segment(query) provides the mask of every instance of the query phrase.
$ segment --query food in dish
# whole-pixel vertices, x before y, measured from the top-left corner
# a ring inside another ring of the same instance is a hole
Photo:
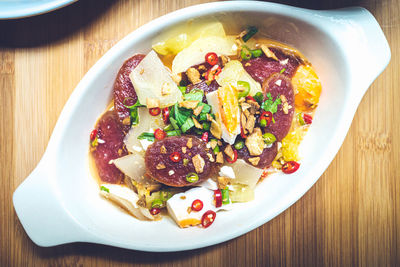
[[[286,174],[295,173],[300,167],[299,145],[312,121],[314,111],[317,106],[322,87],[313,68],[300,52],[284,44],[257,36],[257,28],[249,27],[237,35],[226,35],[222,23],[211,23],[192,33],[184,33],[156,44],[147,55],[137,54],[126,60],[117,75],[114,87],[113,103],[99,119],[90,135],[90,151],[100,183],[100,193],[106,198],[114,202],[139,219],[148,220],[159,220],[164,215],[170,215],[180,227],[199,225],[205,228],[212,225],[218,211],[233,209],[236,202],[253,201],[255,185],[271,173],[281,171]]]

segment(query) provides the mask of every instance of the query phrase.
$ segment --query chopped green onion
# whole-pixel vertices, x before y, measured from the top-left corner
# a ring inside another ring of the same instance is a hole
[[[197,182],[199,180],[199,176],[196,173],[192,172],[190,174],[189,172],[186,176],[186,181],[190,182],[191,183]]]
[[[179,136],[181,135],[181,131],[179,130],[170,130],[172,131],[167,131],[166,133],[168,137],[171,136]]]
[[[261,119],[259,123],[261,127],[266,127],[267,126],[267,122],[266,119]]]
[[[175,129],[172,124],[168,124],[163,130],[166,132],[171,131]]]
[[[151,207],[154,208],[161,208],[163,205],[163,201],[160,199],[156,199],[152,202]]]
[[[245,144],[244,145],[244,141],[239,139],[239,140],[236,141],[234,145],[235,149],[239,150],[243,148]]]
[[[261,106],[261,104],[263,101],[264,96],[262,92],[258,92],[252,97],[258,102]]]
[[[178,86],[178,88],[182,93],[183,94],[187,93],[186,92],[186,88],[188,87],[184,86]]]
[[[175,130],[179,130],[179,127],[176,120],[170,116],[169,119],[171,123],[171,124]]]
[[[305,125],[306,124],[304,120],[302,115],[304,115],[302,113],[298,113],[298,120],[300,125]]]
[[[194,122],[193,122],[192,118],[188,117],[190,118],[187,118],[185,122],[182,124],[181,129],[183,133],[185,133],[194,126]]]
[[[207,120],[207,116],[206,113],[199,113],[201,114],[197,117],[200,118],[197,120],[202,121],[206,121]]]
[[[131,108],[130,113],[131,121],[131,125],[133,125],[133,126],[138,124],[139,122],[138,108],[136,106],[135,108]]]
[[[189,161],[189,159],[185,158],[183,158],[183,165],[186,166],[188,165]]]
[[[101,190],[109,193],[109,189],[103,186],[101,186],[100,189]]]
[[[142,140],[155,141],[155,138],[154,133],[150,133],[144,132],[138,136],[137,139]]]
[[[249,94],[250,90],[250,84],[248,82],[244,81],[238,81],[237,84],[238,87],[244,90],[240,91],[239,90],[238,97],[239,99],[243,97],[245,97]]]
[[[218,145],[217,144],[213,150],[214,154],[216,154],[220,152],[220,149]]]
[[[247,32],[242,38],[243,41],[246,42],[253,36],[258,32],[258,31],[257,27],[253,26],[249,26],[247,29]]]
[[[245,46],[243,46],[241,50],[241,56],[243,60],[247,60],[251,59],[252,54],[251,53],[249,49]]]
[[[209,131],[210,129],[210,127],[211,123],[206,121],[207,122],[203,122],[202,125],[204,131]]]
[[[225,189],[221,189],[222,197],[222,204],[228,204],[230,203],[229,194],[229,189],[226,187]]]
[[[280,74],[283,74],[286,70],[286,68],[283,68],[280,72]]]
[[[253,49],[255,50],[250,50],[250,51],[252,55],[252,57],[256,58],[261,56],[263,52],[262,51],[261,49]]]
[[[272,145],[276,140],[275,134],[274,136],[272,133],[265,133],[262,135],[264,142],[268,145]]]

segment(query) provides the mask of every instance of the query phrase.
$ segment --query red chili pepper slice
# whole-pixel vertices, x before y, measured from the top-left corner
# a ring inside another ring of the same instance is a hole
[[[169,108],[167,107],[165,108],[163,108],[162,113],[163,120],[165,124],[168,124],[169,120],[169,113],[170,115],[169,110]]]
[[[90,134],[90,140],[92,141],[96,139],[94,138],[96,138],[98,133],[97,129],[94,129]]]
[[[180,161],[181,160],[181,156],[179,152],[174,152],[172,153],[171,153],[169,157],[170,157],[171,161],[175,162],[176,163]]]
[[[286,174],[290,174],[295,172],[299,169],[300,165],[300,164],[294,161],[288,161],[290,162],[286,162],[282,167],[282,171]]]
[[[251,100],[257,102],[254,98],[255,97],[250,96],[246,96],[246,100]]]
[[[214,80],[216,76],[220,74],[221,70],[222,71],[220,66],[218,65],[214,65],[212,68],[207,71],[205,75],[205,79],[208,81],[210,81]]]
[[[229,162],[227,163],[232,163],[236,162],[236,161],[238,157],[237,150],[234,149],[233,151],[234,155],[234,158],[232,159],[228,156],[227,155],[226,160]]]
[[[273,116],[271,112],[269,111],[266,111],[262,112],[262,113],[259,119],[260,122],[263,119],[267,120],[266,121],[266,127],[270,125],[272,121]]]
[[[166,132],[159,128],[154,131],[154,135],[157,140],[161,140],[165,138],[167,136]]]
[[[156,215],[160,213],[161,209],[160,211],[160,208],[152,208],[150,211],[150,212],[152,215]]]
[[[307,114],[303,114],[303,119],[306,124],[312,124],[312,120],[313,120],[312,116]]]
[[[216,53],[212,52],[208,53],[207,53],[205,57],[206,62],[210,64],[211,65],[216,65],[218,62],[218,57]]]
[[[150,115],[155,116],[159,115],[161,113],[161,109],[158,107],[154,108],[150,108],[149,111]]]
[[[209,138],[209,136],[208,132],[204,132],[201,137],[202,140],[207,143]]]
[[[214,190],[214,197],[215,205],[217,208],[222,206],[222,193],[220,189],[216,189],[218,190]]]
[[[240,128],[241,130],[241,136],[243,139],[247,138],[247,136],[244,132],[242,125]]]
[[[203,202],[199,199],[195,199],[197,200],[194,200],[192,204],[191,209],[195,211],[199,211],[203,209]]]
[[[215,220],[216,216],[216,213],[210,209],[203,214],[201,221],[202,226],[205,228],[209,227]]]

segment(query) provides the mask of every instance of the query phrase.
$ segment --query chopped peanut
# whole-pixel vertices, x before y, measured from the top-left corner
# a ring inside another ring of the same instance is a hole
[[[186,145],[189,149],[192,148],[193,144],[192,143],[192,138],[189,138]]]
[[[202,106],[198,106],[193,110],[193,114],[196,116],[198,116],[201,112],[204,106],[200,105]]]
[[[213,150],[217,145],[217,140],[216,139],[212,139],[209,143],[210,143],[210,146]]]
[[[184,153],[184,155],[187,151],[187,147],[182,147],[182,153]]]
[[[192,161],[195,168],[195,171],[198,173],[202,173],[204,169],[205,163],[204,159],[198,154],[196,155],[192,158]]]
[[[262,133],[260,128],[255,128],[253,131],[253,133],[249,135],[246,139],[245,144],[249,151],[250,155],[255,156],[261,155],[263,151],[264,147],[264,142],[262,137]]]
[[[156,167],[157,170],[164,169],[167,167],[163,164],[161,163],[159,163]]]
[[[231,145],[227,145],[224,150],[224,152],[231,160],[235,160],[234,159],[235,156],[232,148]]]
[[[214,162],[215,161],[213,155],[211,153],[207,153],[207,155],[209,159],[210,162]]]
[[[200,129],[204,129],[203,128],[202,124],[199,123],[195,118],[196,117],[192,117],[192,119],[196,128]]]
[[[249,158],[250,163],[255,166],[259,163],[260,159],[260,157],[252,157],[254,158]]]
[[[186,73],[190,82],[194,84],[196,84],[202,81],[200,79],[200,74],[198,70],[192,67],[190,68],[186,71]]]
[[[219,163],[223,164],[224,162],[223,153],[222,152],[218,152],[216,158],[216,162]]]
[[[225,189],[228,184],[230,184],[230,178],[226,177],[222,177],[220,175],[217,179],[218,183],[218,187],[221,189]]]
[[[247,120],[246,124],[245,125],[245,129],[247,129],[250,134],[252,133],[255,125],[255,117],[254,115],[250,115]]]
[[[122,122],[122,124],[126,125],[130,125],[131,124],[131,120],[130,116],[128,116],[124,118]]]
[[[189,109],[195,109],[197,106],[199,102],[200,101],[189,100],[187,101],[183,101],[179,103],[179,106],[182,107]]]
[[[165,146],[164,145],[160,147],[160,152],[161,154],[165,154],[167,151]]]
[[[217,138],[218,139],[220,139],[222,135],[222,130],[220,124],[218,123],[213,119],[211,122],[211,125],[210,130],[211,134]]]
[[[208,121],[212,122],[213,118],[210,114],[207,113],[206,116]]]

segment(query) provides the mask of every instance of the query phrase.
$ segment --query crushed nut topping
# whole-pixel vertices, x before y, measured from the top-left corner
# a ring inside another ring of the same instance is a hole
[[[186,198],[186,196],[180,196],[180,199],[185,200]]]
[[[185,154],[187,151],[187,147],[182,147],[182,152]]]
[[[232,148],[231,145],[230,146],[229,144],[225,147],[224,152],[231,160],[235,160],[234,159],[235,156]]]
[[[223,153],[222,152],[218,152],[216,158],[216,162],[219,163],[223,164],[224,162]]]
[[[220,139],[222,136],[222,130],[220,125],[216,120],[212,119],[211,124],[210,131],[212,135],[218,139]]]
[[[290,109],[292,108],[292,106],[288,104],[286,97],[283,95],[280,96],[280,97],[282,104],[282,109],[284,113],[284,114],[288,114]]]
[[[251,66],[251,63],[247,62],[245,65],[246,67]]]
[[[169,170],[168,174],[170,175],[168,176],[171,176],[176,172],[173,170]]]
[[[200,79],[200,74],[198,70],[192,67],[190,68],[186,71],[186,73],[190,82],[194,84],[196,84],[202,81]]]
[[[213,155],[211,153],[207,153],[207,155],[209,159],[210,162],[214,162],[215,161]]]
[[[124,118],[122,122],[123,125],[130,125],[131,124],[131,120],[130,116],[128,116]]]
[[[193,114],[196,116],[198,116],[201,112],[204,106],[200,105],[202,106],[198,106],[193,110]]]
[[[186,145],[189,149],[192,148],[193,144],[192,143],[192,138],[189,138]]]
[[[205,162],[203,158],[198,154],[196,155],[192,158],[192,161],[195,168],[195,171],[198,173],[202,173],[204,170]]]
[[[197,106],[199,102],[200,101],[190,100],[186,100],[188,101],[183,101],[179,103],[179,106],[182,107],[189,109],[195,109]]]
[[[249,151],[250,155],[255,156],[261,155],[263,151],[264,147],[264,142],[262,137],[262,133],[260,128],[255,128],[253,131],[253,133],[249,135],[246,139],[245,144]]]
[[[201,125],[194,116],[193,118],[192,116],[193,123],[194,121],[194,126],[199,129],[203,129],[202,123]]]
[[[245,129],[248,130],[249,133],[251,134],[253,131],[255,124],[255,117],[254,115],[250,115],[247,120],[246,124],[245,125]]]
[[[189,206],[187,209],[188,214],[190,214],[192,211],[191,207]]]
[[[217,145],[217,140],[216,139],[212,139],[209,143],[211,148],[214,149]]]
[[[165,146],[163,144],[160,148],[160,152],[161,154],[165,154],[167,151]]]
[[[146,100],[146,105],[148,109],[153,108],[161,107],[160,106],[160,100],[156,98],[151,98],[147,97]]]
[[[161,163],[159,163],[156,167],[157,170],[164,169],[167,167],[163,164]]]
[[[230,184],[230,178],[226,177],[219,176],[217,179],[218,183],[218,187],[221,189],[225,189],[228,184]]]
[[[223,142],[222,144],[222,141],[218,140],[217,143],[219,146],[222,146]]]
[[[122,156],[123,150],[122,149],[118,149],[118,155],[121,156]]]
[[[262,44],[261,47],[262,50],[266,56],[273,59],[277,61],[279,61],[279,60],[274,53],[270,50],[268,46],[264,44]]]
[[[260,159],[260,157],[252,157],[254,158],[250,158],[248,159],[250,163],[254,166],[255,166],[259,163]]]
[[[213,117],[209,114],[208,113],[206,114],[207,120],[211,122],[213,119]]]

